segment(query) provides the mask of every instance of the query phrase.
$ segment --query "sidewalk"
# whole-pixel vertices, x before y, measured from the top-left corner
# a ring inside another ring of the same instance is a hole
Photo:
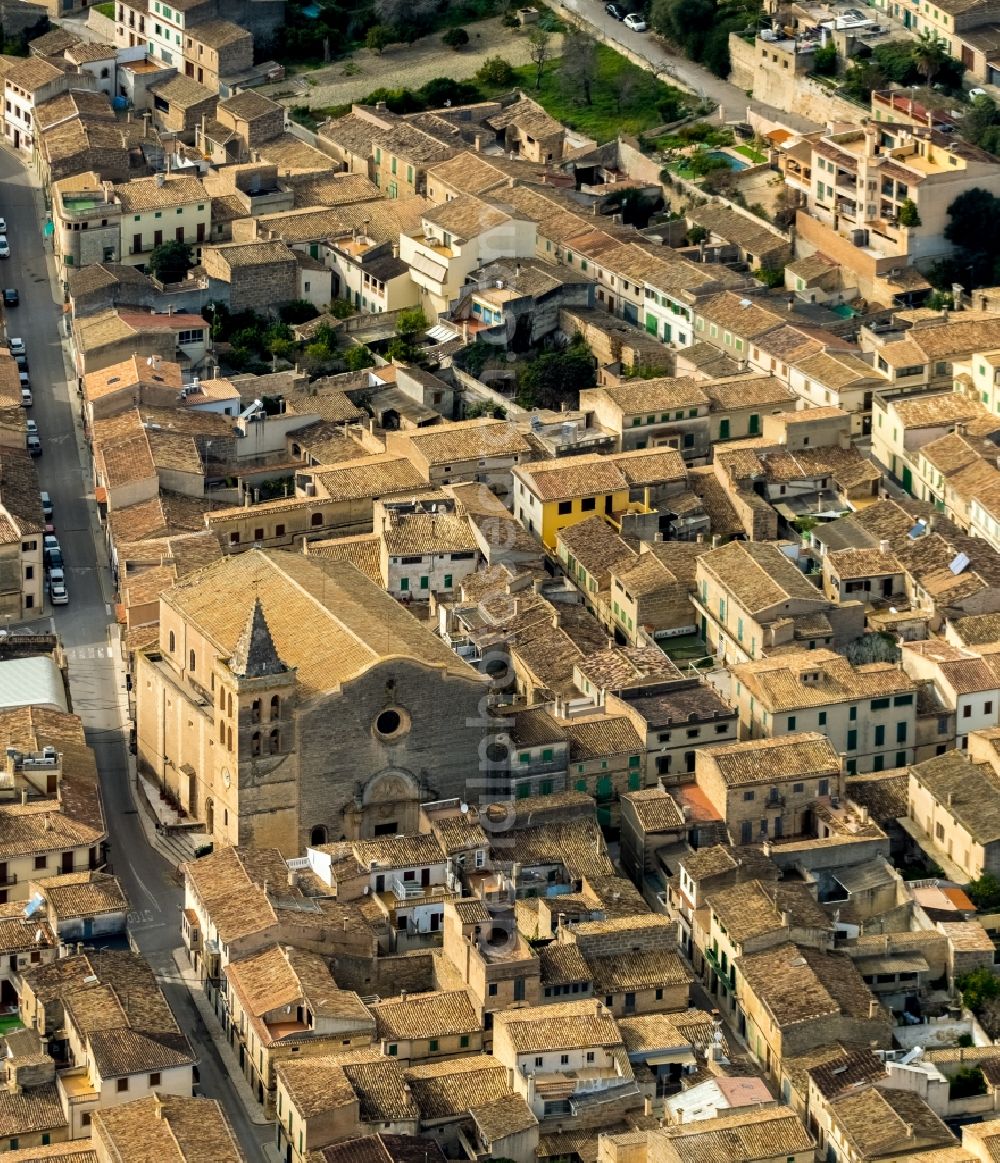
[[[234,1051],[226,1038],[197,976],[189,963],[185,949],[181,946],[171,952],[181,980],[186,987],[211,1039],[223,1061],[233,1085],[251,1121],[258,1125],[267,1125],[273,1121],[265,1116],[248,1083]]]

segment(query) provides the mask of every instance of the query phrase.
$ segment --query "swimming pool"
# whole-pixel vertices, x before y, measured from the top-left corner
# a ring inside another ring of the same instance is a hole
[[[749,168],[750,162],[742,160],[727,152],[718,150],[708,151],[707,156],[711,158],[720,158],[725,160],[732,171],[741,171]]]

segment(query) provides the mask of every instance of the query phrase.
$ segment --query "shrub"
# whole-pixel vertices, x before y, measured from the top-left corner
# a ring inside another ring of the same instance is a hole
[[[386,25],[376,24],[369,29],[366,35],[365,42],[367,47],[378,55],[382,55],[383,49],[393,42],[393,32]]]
[[[464,28],[459,27],[449,29],[442,38],[443,43],[455,51],[459,51],[463,47],[469,43],[470,39],[469,33]]]
[[[909,227],[917,227],[921,225],[921,220],[917,206],[911,199],[907,198],[900,206],[899,219],[900,226]]]
[[[486,59],[476,74],[476,78],[480,83],[500,87],[508,86],[513,83],[515,76],[514,69],[508,61],[500,56],[493,56]]]
[[[319,313],[313,304],[305,300],[295,300],[284,305],[279,308],[279,315],[282,321],[287,324],[296,324],[306,322],[317,317]]]
[[[369,348],[363,345],[357,345],[348,348],[344,354],[344,360],[348,370],[353,371],[358,371],[374,366],[375,360]]]

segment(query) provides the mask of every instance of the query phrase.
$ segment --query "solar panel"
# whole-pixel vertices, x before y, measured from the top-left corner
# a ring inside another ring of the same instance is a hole
[[[911,539],[916,539],[923,535],[926,529],[926,525],[923,521],[919,521],[909,530],[908,537]]]
[[[953,574],[958,575],[970,565],[970,559],[965,553],[958,553],[948,567]]]

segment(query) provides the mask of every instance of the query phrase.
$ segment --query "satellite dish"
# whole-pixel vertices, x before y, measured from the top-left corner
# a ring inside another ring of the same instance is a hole
[[[460,805],[460,810],[463,814],[467,814],[469,811],[469,805],[463,801]]]

